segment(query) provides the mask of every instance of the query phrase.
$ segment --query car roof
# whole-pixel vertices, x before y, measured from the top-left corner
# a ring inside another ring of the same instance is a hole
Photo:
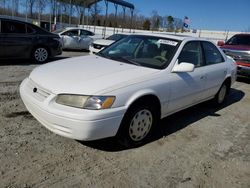
[[[89,31],[89,30],[83,28],[77,27],[65,27],[64,30],[68,30],[75,29],[85,30]],[[90,31],[90,32],[91,32],[92,31]]]
[[[162,34],[156,33],[134,33],[131,35],[135,35],[150,36],[161,37],[175,40],[182,41],[198,40],[203,41],[209,41],[209,40],[202,38],[188,36],[175,34],[161,33]]]
[[[235,36],[250,36],[250,34],[246,33],[240,33],[238,34],[233,35]]]
[[[1,20],[11,21],[15,21],[24,23],[31,24],[31,23],[26,21],[22,19],[13,18],[9,18],[1,16],[0,17]]]

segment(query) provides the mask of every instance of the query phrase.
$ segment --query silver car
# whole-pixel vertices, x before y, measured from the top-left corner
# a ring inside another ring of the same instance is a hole
[[[70,27],[72,28],[68,28],[55,31],[55,33],[59,34],[62,40],[63,49],[84,50],[88,50],[90,45],[94,40],[96,37],[94,33],[90,31],[80,28],[74,27]]]

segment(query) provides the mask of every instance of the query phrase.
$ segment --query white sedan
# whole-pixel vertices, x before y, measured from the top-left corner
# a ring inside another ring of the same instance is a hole
[[[99,39],[102,37],[97,35],[96,35],[92,32],[81,28],[75,27],[70,27],[68,28],[67,28],[55,31],[55,33],[59,34],[62,40],[63,49],[82,50],[89,50],[89,46],[91,45],[94,40]]]
[[[145,143],[157,128],[159,120],[169,115],[199,103],[212,99],[219,104],[223,103],[231,88],[236,78],[236,65],[233,59],[227,56],[211,42],[197,38],[152,34],[150,35],[131,35],[117,42],[103,50],[96,55],[92,55],[61,60],[40,66],[32,71],[29,77],[24,80],[20,87],[21,98],[31,114],[48,129],[59,135],[79,140],[93,140],[116,136],[121,143],[127,146],[133,146]]]
[[[123,38],[127,37],[130,34],[126,34],[125,33],[121,34],[114,34],[105,39],[102,39],[96,40],[91,44],[89,48],[90,54],[98,53],[98,52],[115,42],[122,39]]]

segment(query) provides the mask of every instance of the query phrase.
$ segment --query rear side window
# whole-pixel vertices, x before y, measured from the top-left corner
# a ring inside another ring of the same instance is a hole
[[[208,42],[202,42],[203,47],[205,55],[206,64],[208,65],[215,64],[219,63],[224,62],[224,58],[223,57],[217,48],[212,43]]]
[[[22,34],[26,33],[26,25],[18,22],[8,21],[3,21],[5,20],[1,21],[1,32],[4,33],[24,33]]]
[[[80,35],[83,36],[93,36],[95,34],[91,32],[86,30],[80,30]]]

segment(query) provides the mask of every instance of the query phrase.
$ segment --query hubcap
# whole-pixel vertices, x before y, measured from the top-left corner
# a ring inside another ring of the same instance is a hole
[[[142,110],[137,112],[134,116],[130,123],[129,130],[129,134],[130,138],[134,141],[139,141],[146,137],[150,130],[153,122],[153,118],[152,113],[148,110],[144,109]]]
[[[222,103],[226,95],[227,88],[226,85],[223,85],[219,93],[218,98],[218,103]]]
[[[46,49],[44,48],[37,48],[34,55],[35,59],[40,62],[44,62],[48,57],[48,53]]]

